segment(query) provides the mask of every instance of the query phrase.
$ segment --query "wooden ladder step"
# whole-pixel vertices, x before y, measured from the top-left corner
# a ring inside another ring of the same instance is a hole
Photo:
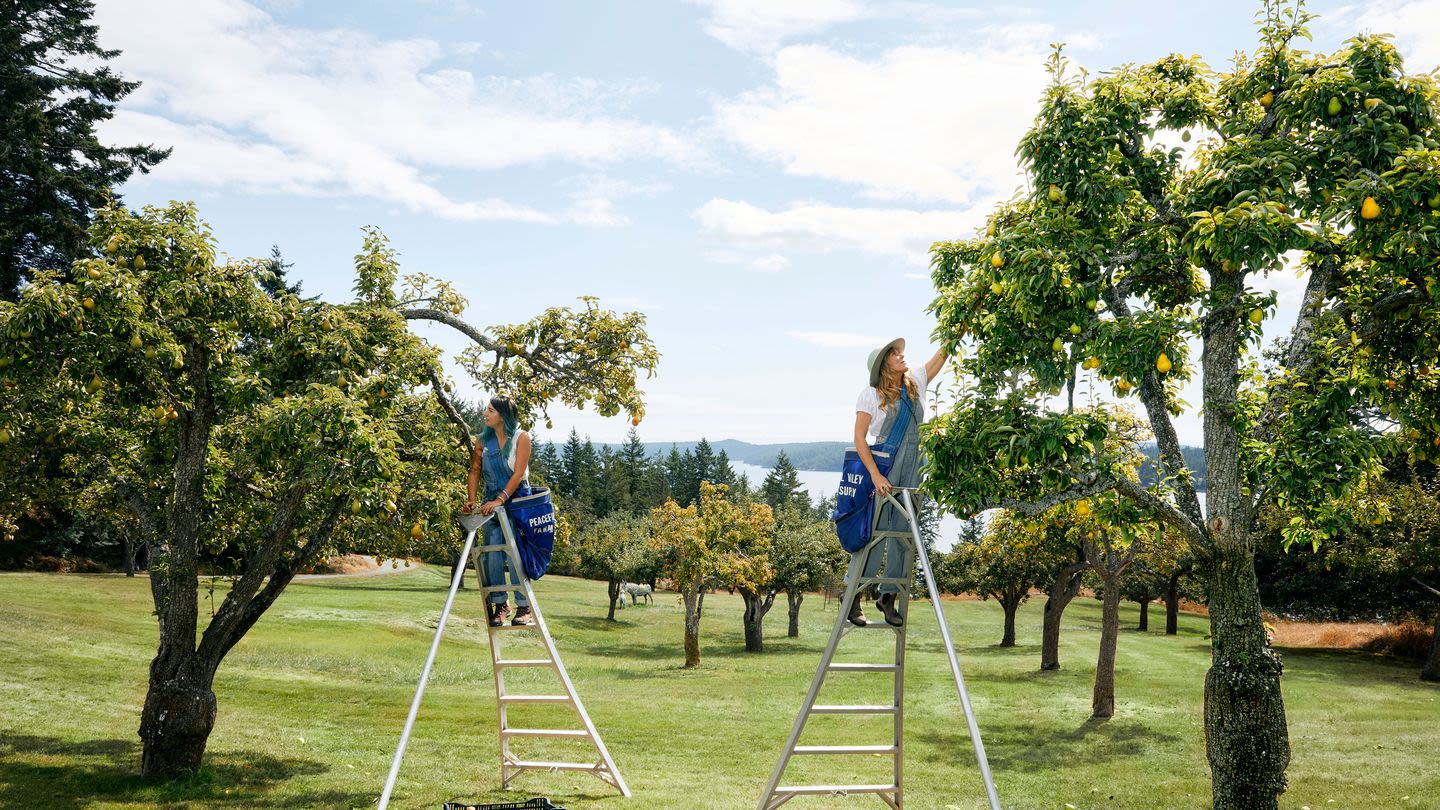
[[[527,630],[534,631],[539,629],[539,625],[537,621],[536,623],[517,625],[507,623],[499,626],[489,626],[488,628],[491,632],[504,631],[520,631]]]
[[[810,711],[815,714],[894,714],[897,709],[892,705],[814,705]]]
[[[589,739],[589,733],[584,729],[574,730],[508,728],[501,731],[501,736],[514,736],[556,738]]]
[[[568,695],[503,695],[498,699],[503,703],[557,704],[572,704],[573,702]]]
[[[899,752],[899,747],[895,745],[831,745],[829,746],[794,746],[793,753],[798,755],[853,754],[861,755],[876,754],[895,754]]]
[[[513,660],[499,660],[494,662],[495,667],[538,667],[551,666],[554,662],[549,659],[517,659]]]

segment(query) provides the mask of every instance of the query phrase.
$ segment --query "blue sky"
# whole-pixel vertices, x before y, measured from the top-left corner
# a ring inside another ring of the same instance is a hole
[[[657,376],[645,383],[649,412],[640,433],[649,441],[734,438],[756,442],[848,440],[866,352],[893,336],[908,338],[912,362],[928,355],[930,288],[924,251],[932,241],[970,235],[990,207],[1023,184],[1011,154],[1039,104],[1049,43],[1064,41],[1074,62],[1093,71],[1179,52],[1200,54],[1217,68],[1254,43],[1255,2],[1094,2],[975,7],[899,0],[697,0],[693,2],[308,2],[296,0],[100,0],[95,19],[123,74],[144,83],[102,132],[111,143],[151,142],[176,149],[170,160],[121,189],[129,205],[195,199],[227,254],[262,256],[278,243],[309,293],[345,300],[362,225],[379,225],[400,252],[402,269],[450,279],[471,299],[467,317],[478,325],[522,321],[544,308],[596,294],[607,308],[644,311],[663,359]],[[1394,32],[1413,72],[1440,65],[1440,0],[1378,0],[1359,6],[1315,2],[1314,49],[1327,51],[1361,29]],[[622,439],[629,422],[556,409],[556,435],[573,426],[603,442]],[[1280,323],[1290,323],[1303,279],[1273,278],[1281,297]],[[454,353],[464,346],[458,336],[421,326],[422,333]],[[1198,442],[1198,415],[1179,420],[1182,439]],[[478,395],[457,365],[451,367],[463,394]]]

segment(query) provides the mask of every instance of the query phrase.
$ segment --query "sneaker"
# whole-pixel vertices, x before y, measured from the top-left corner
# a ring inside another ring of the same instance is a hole
[[[877,601],[877,606],[881,611],[884,616],[885,621],[892,626],[897,627],[903,626],[904,620],[896,607],[897,597],[896,593],[883,593]]]
[[[533,625],[534,621],[531,609],[528,605],[518,605],[513,619],[511,623],[515,626]]]
[[[493,627],[503,626],[510,613],[508,602],[491,602],[489,608],[489,625]]]
[[[863,627],[867,625],[867,620],[863,614],[860,595],[857,593],[852,603],[851,608],[847,617],[850,622],[856,626]]]

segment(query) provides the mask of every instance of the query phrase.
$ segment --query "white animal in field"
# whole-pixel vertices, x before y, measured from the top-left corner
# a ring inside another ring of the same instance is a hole
[[[631,604],[638,604],[638,598],[644,598],[648,603],[653,604],[653,587],[647,584],[638,584],[622,582],[622,593],[628,594],[631,599]]]

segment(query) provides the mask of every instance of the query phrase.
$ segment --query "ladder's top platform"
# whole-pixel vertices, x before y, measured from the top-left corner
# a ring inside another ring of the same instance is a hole
[[[466,514],[462,512],[458,516],[459,523],[466,532],[475,531],[485,522],[490,519],[490,516],[485,516],[478,513]]]

